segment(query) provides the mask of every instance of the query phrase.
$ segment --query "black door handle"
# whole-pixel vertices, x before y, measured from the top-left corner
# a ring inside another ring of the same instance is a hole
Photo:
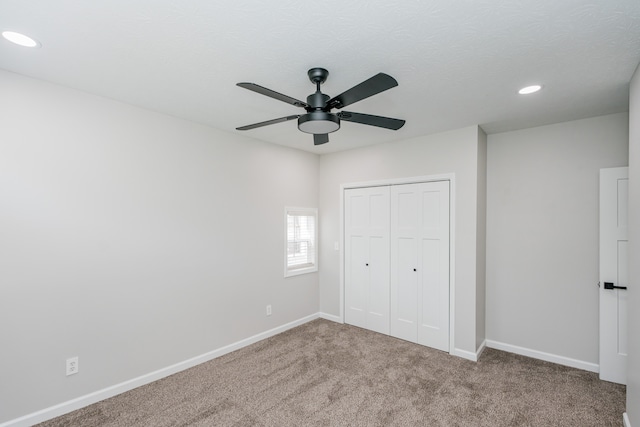
[[[622,289],[626,290],[627,288],[628,287],[622,286],[613,286],[615,285],[611,282],[604,282],[604,289],[612,290],[613,289]]]

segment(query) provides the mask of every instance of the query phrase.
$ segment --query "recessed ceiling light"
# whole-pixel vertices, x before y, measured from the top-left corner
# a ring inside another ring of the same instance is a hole
[[[3,31],[2,36],[9,41],[22,46],[29,47],[38,47],[41,45],[37,41],[23,34],[11,31]]]
[[[530,94],[534,93],[540,90],[543,87],[540,85],[532,85],[523,88],[518,91],[518,93],[523,95]]]

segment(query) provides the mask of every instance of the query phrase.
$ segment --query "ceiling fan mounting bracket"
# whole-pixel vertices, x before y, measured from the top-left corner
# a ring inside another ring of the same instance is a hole
[[[308,71],[308,76],[311,82],[317,85],[320,84],[324,83],[327,79],[329,74],[328,70],[325,69],[320,67],[316,67],[311,69]]]

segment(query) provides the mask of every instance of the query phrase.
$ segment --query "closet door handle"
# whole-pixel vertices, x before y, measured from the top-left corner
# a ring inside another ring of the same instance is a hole
[[[416,272],[417,270],[418,269],[414,268],[413,271]]]
[[[628,288],[624,286],[615,286],[613,282],[604,282],[604,289],[612,290],[613,289],[620,289],[625,290]]]
[[[369,264],[367,263],[364,265],[369,266]]]

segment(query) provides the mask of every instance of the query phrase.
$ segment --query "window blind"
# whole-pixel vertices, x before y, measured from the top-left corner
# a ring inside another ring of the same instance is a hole
[[[317,259],[316,230],[317,216],[314,210],[310,209],[306,210],[287,210],[286,215],[286,272],[292,272],[310,269],[315,271]]]

